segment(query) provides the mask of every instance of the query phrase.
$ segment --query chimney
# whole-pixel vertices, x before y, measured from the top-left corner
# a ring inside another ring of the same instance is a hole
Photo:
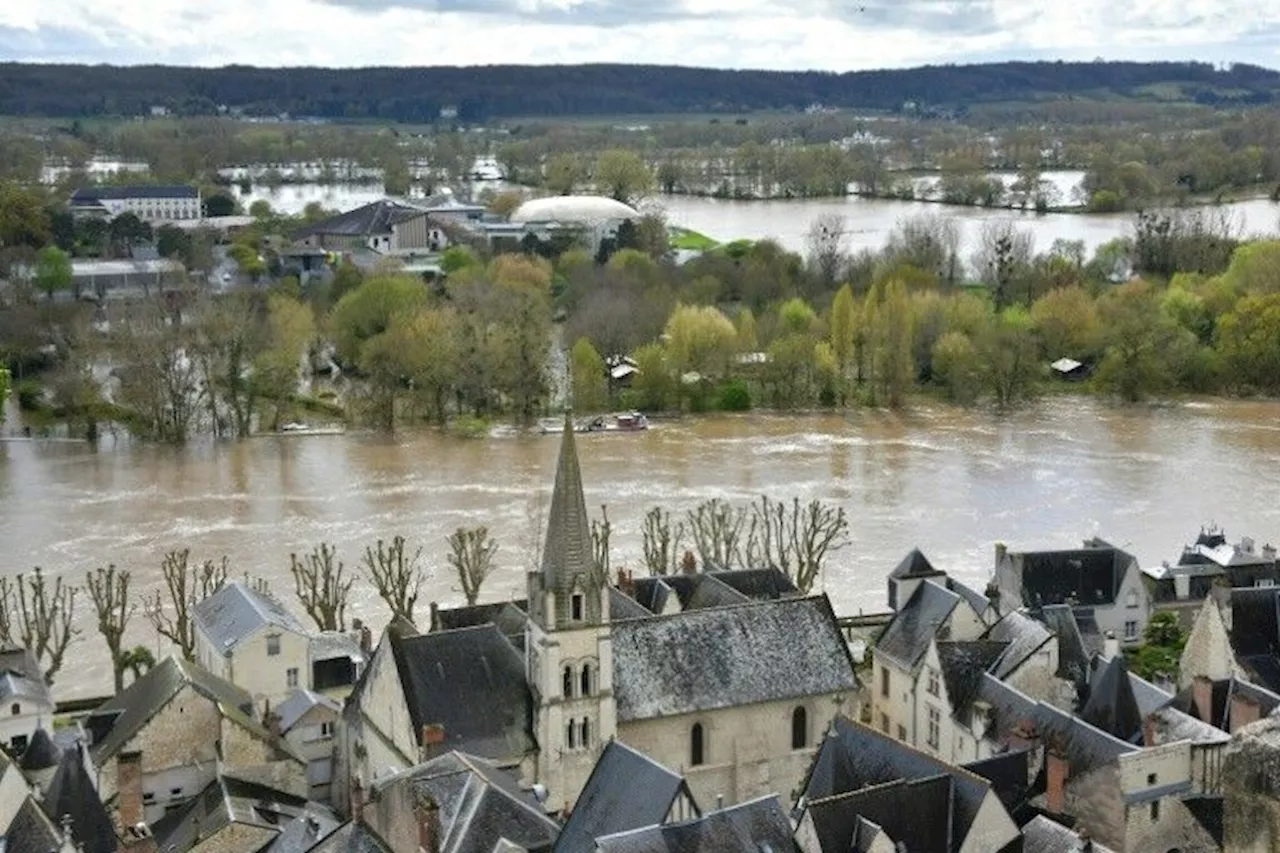
[[[1007,545],[1002,542],[997,542],[994,547],[995,561],[995,568],[998,570],[1000,566],[1004,561],[1007,554]]]
[[[1035,748],[1039,742],[1039,735],[1035,728],[1034,723],[1028,720],[1024,720],[1015,725],[1011,731],[1009,737],[1010,751]]]
[[[439,839],[440,835],[439,812],[437,804],[427,796],[420,796],[415,803],[414,811],[418,834],[418,847],[419,853],[439,853]]]
[[[617,588],[623,593],[629,597],[635,598],[635,587],[633,575],[631,571],[620,568],[617,571]]]
[[[367,658],[372,652],[372,633],[370,629],[366,624],[359,627],[359,645],[362,652]]]
[[[683,555],[680,562],[680,566],[682,573],[689,575],[696,574],[698,566],[697,560],[694,554],[690,550],[686,550]]]
[[[1269,543],[1263,545],[1262,550],[1262,557],[1267,560],[1272,561],[1276,560],[1277,554],[1277,549]]]
[[[1113,631],[1108,630],[1105,635],[1103,647],[1103,656],[1109,659],[1113,659],[1119,657],[1120,653],[1120,644]]]
[[[1144,719],[1143,728],[1143,745],[1146,747],[1152,747],[1158,745],[1156,739],[1156,732],[1154,715],[1149,715]]]
[[[1211,725],[1217,725],[1213,719],[1213,683],[1207,676],[1198,675],[1193,679],[1192,690],[1192,695],[1199,717],[1202,721]]]
[[[1233,734],[1241,728],[1262,718],[1259,706],[1255,701],[1248,697],[1244,696],[1238,692],[1234,692],[1231,698],[1229,724],[1229,731]]]
[[[444,726],[440,724],[424,724],[421,729],[420,738],[420,749],[423,761],[429,760],[439,754],[445,741],[446,732]]]
[[[439,617],[439,610],[438,603],[434,600],[430,602],[430,618],[429,631],[436,631],[440,630]]]
[[[124,827],[131,827],[144,823],[142,780],[142,753],[135,751],[118,754],[116,765],[117,810],[120,824]]]
[[[1066,785],[1068,781],[1070,768],[1068,760],[1059,748],[1051,748],[1046,751],[1046,808],[1052,815],[1060,815],[1065,813],[1065,807]]]
[[[1189,588],[1190,576],[1181,572],[1177,572],[1173,577],[1175,589],[1175,593],[1177,600],[1183,601],[1188,599],[1190,594]]]

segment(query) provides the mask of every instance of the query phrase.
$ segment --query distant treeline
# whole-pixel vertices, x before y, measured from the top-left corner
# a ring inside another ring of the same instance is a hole
[[[802,108],[815,103],[833,107],[897,111],[909,104],[922,111],[962,111],[970,105],[996,102],[1108,98],[1193,101],[1210,105],[1257,105],[1280,100],[1280,72],[1243,63],[1220,69],[1209,63],[1065,62],[1011,62],[843,73],[755,71],[636,65],[500,66],[342,69],[227,67],[214,69],[164,66],[129,67],[0,63],[0,115],[68,117],[145,114],[155,105],[186,115],[212,115],[221,107],[244,109],[247,114],[422,122],[438,120],[442,109],[457,109],[457,119],[468,122],[505,117],[543,117],[682,113],[725,113]]]

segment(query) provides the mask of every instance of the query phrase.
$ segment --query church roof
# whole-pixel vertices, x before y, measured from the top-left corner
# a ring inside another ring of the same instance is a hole
[[[592,544],[587,510],[583,493],[582,480],[571,421],[566,415],[566,426],[563,432],[548,520],[542,563],[542,571],[547,588],[565,592],[572,588],[576,579],[589,578],[594,574]]]
[[[614,689],[619,721],[653,718],[770,701],[852,691],[858,688],[852,662],[826,595],[687,611],[669,616],[625,621],[613,625]]]

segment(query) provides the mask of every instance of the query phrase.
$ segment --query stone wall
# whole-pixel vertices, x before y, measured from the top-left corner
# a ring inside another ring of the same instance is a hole
[[[1280,850],[1280,719],[1269,718],[1237,731],[1224,756],[1223,781],[1225,801],[1224,828],[1224,853],[1273,853]]]

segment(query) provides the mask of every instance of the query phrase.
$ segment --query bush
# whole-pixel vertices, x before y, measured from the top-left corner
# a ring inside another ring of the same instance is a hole
[[[1088,208],[1089,212],[1102,213],[1118,212],[1124,209],[1124,201],[1118,193],[1110,190],[1097,190],[1089,200]]]
[[[455,435],[465,438],[483,438],[488,436],[491,428],[491,422],[484,418],[468,415],[460,415],[450,423],[450,431]]]
[[[745,382],[740,379],[734,379],[726,382],[718,389],[717,406],[722,411],[747,411],[751,409],[752,403],[749,390]]]
[[[14,390],[21,410],[28,412],[41,411],[47,407],[44,395],[44,389],[37,380],[29,379],[17,383]]]

